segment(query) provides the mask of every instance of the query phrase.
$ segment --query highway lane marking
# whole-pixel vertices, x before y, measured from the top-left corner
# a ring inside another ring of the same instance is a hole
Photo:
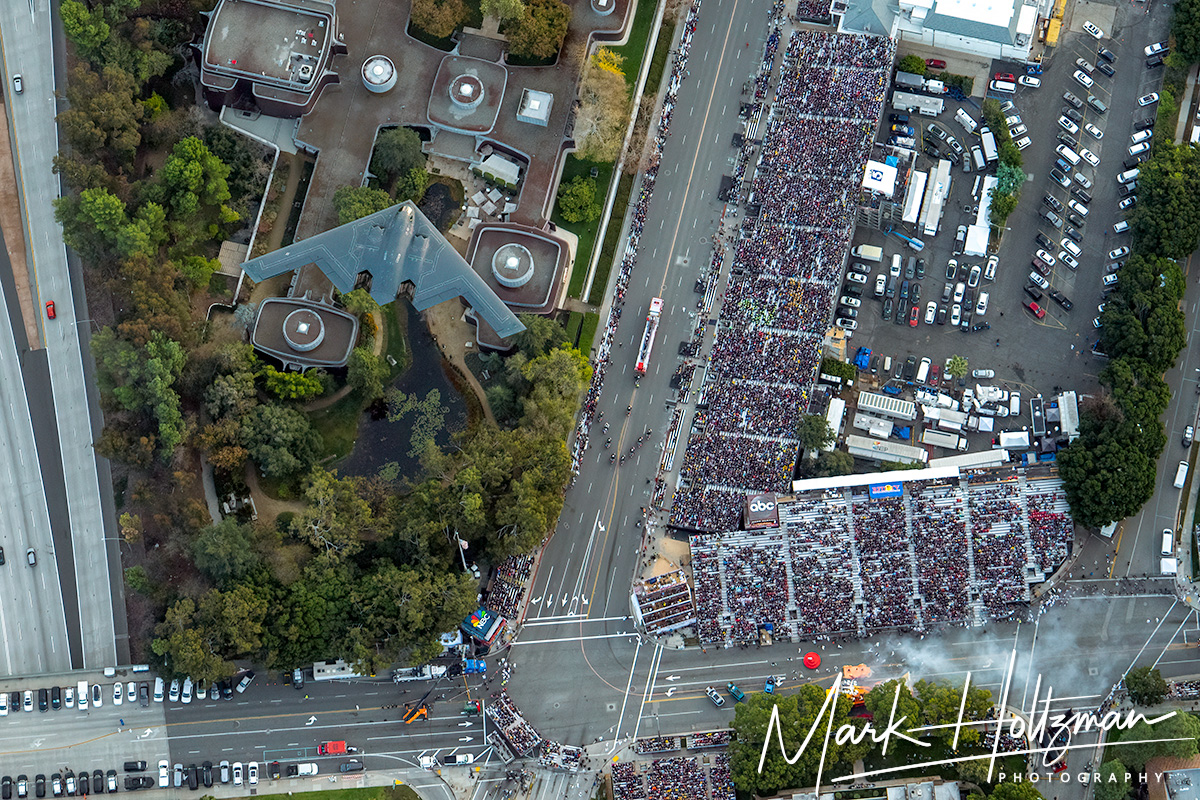
[[[645,706],[647,702],[654,693],[658,672],[664,649],[663,644],[657,644],[651,660],[651,666],[647,676],[646,687],[644,691],[633,733],[633,738],[637,739],[640,729],[640,723],[645,714]]]
[[[567,637],[551,639],[522,641],[518,640],[511,642],[510,647],[538,644],[545,644],[606,639],[635,637],[637,634],[633,632],[622,632],[624,633],[602,634],[574,637]]]
[[[596,622],[619,621],[628,619],[628,616],[588,617],[582,614],[574,614],[557,617],[552,617],[540,618],[533,622],[524,623],[523,627],[553,626],[587,622]]]

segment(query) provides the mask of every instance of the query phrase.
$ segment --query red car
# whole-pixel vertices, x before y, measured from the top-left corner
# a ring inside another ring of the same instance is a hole
[[[926,59],[925,62],[927,68],[938,69],[946,69],[946,62],[939,59]]]
[[[939,371],[940,369],[938,364],[932,364],[930,372],[930,385],[936,385],[939,381]]]
[[[46,312],[49,319],[55,319],[56,315],[54,301],[46,301]]]
[[[995,73],[995,80],[1000,81],[1015,82],[1015,78],[1013,74]]]
[[[917,327],[919,319],[919,315],[920,311],[919,307],[914,305],[910,310],[909,321],[909,327]]]
[[[1039,319],[1043,319],[1045,316],[1045,310],[1039,306],[1035,301],[1025,301],[1024,303],[1025,307]]]

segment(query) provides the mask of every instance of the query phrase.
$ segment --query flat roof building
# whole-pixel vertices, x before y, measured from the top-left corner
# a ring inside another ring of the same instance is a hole
[[[333,57],[348,52],[338,32],[335,5],[327,0],[220,0],[209,15],[205,34],[197,49],[201,85],[209,106],[218,112],[225,104],[241,110],[256,111],[276,117],[291,118],[302,116],[313,108],[323,87],[340,82],[331,65]]]

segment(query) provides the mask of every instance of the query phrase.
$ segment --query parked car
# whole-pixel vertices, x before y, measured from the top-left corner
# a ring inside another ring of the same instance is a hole
[[[1024,301],[1024,306],[1039,319],[1043,319],[1045,316],[1045,310],[1039,306],[1037,302],[1031,301]]]
[[[1144,107],[1152,105],[1159,101],[1159,93],[1155,92],[1151,92],[1138,98],[1138,105]]]
[[[1104,32],[1098,27],[1090,21],[1085,21],[1083,24],[1083,30],[1097,40],[1104,38]]]
[[[1108,260],[1116,260],[1127,256],[1130,252],[1130,248],[1127,246],[1122,246],[1109,251],[1108,256]]]
[[[705,693],[713,703],[716,706],[722,706],[725,701],[716,688],[712,686],[705,687]]]

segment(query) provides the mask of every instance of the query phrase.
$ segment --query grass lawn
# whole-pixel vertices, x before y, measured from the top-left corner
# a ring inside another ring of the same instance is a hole
[[[337,461],[349,455],[353,448],[363,408],[361,397],[355,392],[351,392],[327,408],[309,414],[310,421],[323,439],[326,459]]]
[[[575,260],[575,266],[568,289],[568,295],[577,299],[581,295],[594,248],[599,221],[572,223],[565,222],[560,216],[556,204],[552,220],[555,224],[575,234],[579,239]],[[578,176],[590,177],[590,170],[594,167],[598,173],[595,179],[597,191],[597,202],[603,203],[604,195],[610,182],[614,164],[582,160],[570,153],[565,160],[561,182],[562,186]]]
[[[583,319],[583,313],[573,311],[569,313],[567,322],[565,326],[568,342],[574,345],[578,343],[579,332]]]
[[[390,786],[332,790],[313,792],[304,792],[302,796],[316,800],[420,800],[419,796],[413,789],[406,785]],[[288,800],[294,797],[293,793],[289,792],[284,794],[255,795],[258,800]]]
[[[577,347],[585,355],[589,355],[600,320],[598,313],[589,312],[584,315],[583,323],[581,328]]]
[[[647,46],[651,27],[654,21],[657,3],[652,0],[639,0],[630,31],[627,45],[609,48],[616,53],[624,57],[624,65],[627,82],[632,89],[635,84]]]
[[[592,288],[587,301],[594,305],[600,305],[607,287],[608,278],[620,239],[623,219],[630,198],[634,175],[622,174],[618,184],[612,208],[612,214],[603,243]]]
[[[664,20],[661,27],[647,77],[646,86],[649,91],[653,93],[657,91],[662,79],[674,39],[677,22]]]
[[[381,312],[384,322],[385,348],[381,351],[384,357],[390,356],[397,362],[395,367],[391,367],[391,379],[395,378],[408,369],[411,363],[411,352],[401,326],[400,316],[404,311],[402,304],[393,303],[381,308]]]

